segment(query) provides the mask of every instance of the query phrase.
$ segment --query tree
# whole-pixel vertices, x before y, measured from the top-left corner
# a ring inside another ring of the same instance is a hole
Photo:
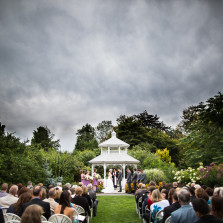
[[[97,140],[98,138],[99,142],[104,142],[102,141],[106,140],[107,136],[108,136],[109,132],[111,132],[113,127],[112,122],[113,121],[102,121],[101,124],[100,122],[96,128],[96,132]]]
[[[97,143],[95,130],[91,125],[87,123],[87,124],[82,127],[81,129],[77,130],[77,134],[76,132],[77,137],[77,141],[75,146],[75,150],[82,151],[86,149],[92,150],[98,147],[98,143]]]
[[[47,151],[50,148],[55,148],[53,149],[58,150],[60,147],[59,140],[53,140],[54,136],[54,134],[46,127],[41,126],[36,129],[38,130],[34,130],[33,133],[33,137],[31,141],[31,144],[34,145],[39,145]]]
[[[223,94],[219,93],[206,101],[206,103],[201,103],[197,106],[196,121],[193,121],[186,126],[189,126],[187,135],[181,139],[181,143],[184,147],[184,152],[186,160],[186,163],[188,166],[197,167],[201,161],[206,165],[210,164],[212,162],[218,163],[222,162],[223,156],[223,140],[222,142],[223,134]],[[182,122],[186,121],[183,118]]]

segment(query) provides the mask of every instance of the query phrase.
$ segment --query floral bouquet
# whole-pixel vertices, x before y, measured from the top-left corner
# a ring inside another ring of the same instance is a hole
[[[93,182],[93,178],[94,177],[90,176],[89,177],[90,182]]]
[[[96,180],[101,179],[101,176],[98,174],[96,174],[95,177]]]
[[[89,176],[85,175],[85,180],[89,180]]]

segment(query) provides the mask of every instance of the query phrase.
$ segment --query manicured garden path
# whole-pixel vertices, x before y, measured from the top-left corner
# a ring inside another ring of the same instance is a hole
[[[107,195],[109,196],[98,196],[97,198],[99,201],[98,207],[97,216],[92,218],[90,222],[91,223],[132,223],[143,222],[141,221],[136,213],[136,208],[134,196],[111,196]]]

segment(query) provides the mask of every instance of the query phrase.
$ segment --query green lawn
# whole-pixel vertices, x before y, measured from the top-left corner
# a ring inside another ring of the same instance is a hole
[[[141,221],[136,213],[136,208],[134,196],[98,196],[97,198],[99,201],[97,213],[97,216],[92,218],[90,222],[91,223],[132,223],[143,222]]]

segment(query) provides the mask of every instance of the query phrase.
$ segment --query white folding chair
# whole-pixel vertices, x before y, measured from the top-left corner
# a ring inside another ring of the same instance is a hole
[[[41,220],[43,221],[47,221],[46,217],[42,215],[41,216]]]
[[[50,209],[51,216],[54,215],[54,209]]]
[[[2,207],[2,210],[3,214],[7,214],[6,213],[9,207]]]
[[[20,221],[16,220],[11,220],[9,221],[4,222],[6,223],[20,223]]]
[[[170,223],[171,217],[170,215],[166,220],[165,223]]]
[[[65,215],[61,214],[55,214],[51,216],[48,221],[54,223],[72,223],[71,219]]]
[[[11,213],[6,213],[5,212],[4,217],[5,222],[9,221],[14,220],[20,221],[21,219],[18,215]]]
[[[88,213],[85,212],[84,208],[78,205],[76,205],[75,208],[78,213],[78,215],[83,215],[87,218],[87,222],[89,223],[90,219],[89,218]]]
[[[157,212],[156,217],[155,216],[156,222],[158,220],[162,220],[163,218],[163,214],[164,216],[163,210],[161,210]]]
[[[140,220],[142,217],[142,198],[141,196],[138,200],[138,213]]]

